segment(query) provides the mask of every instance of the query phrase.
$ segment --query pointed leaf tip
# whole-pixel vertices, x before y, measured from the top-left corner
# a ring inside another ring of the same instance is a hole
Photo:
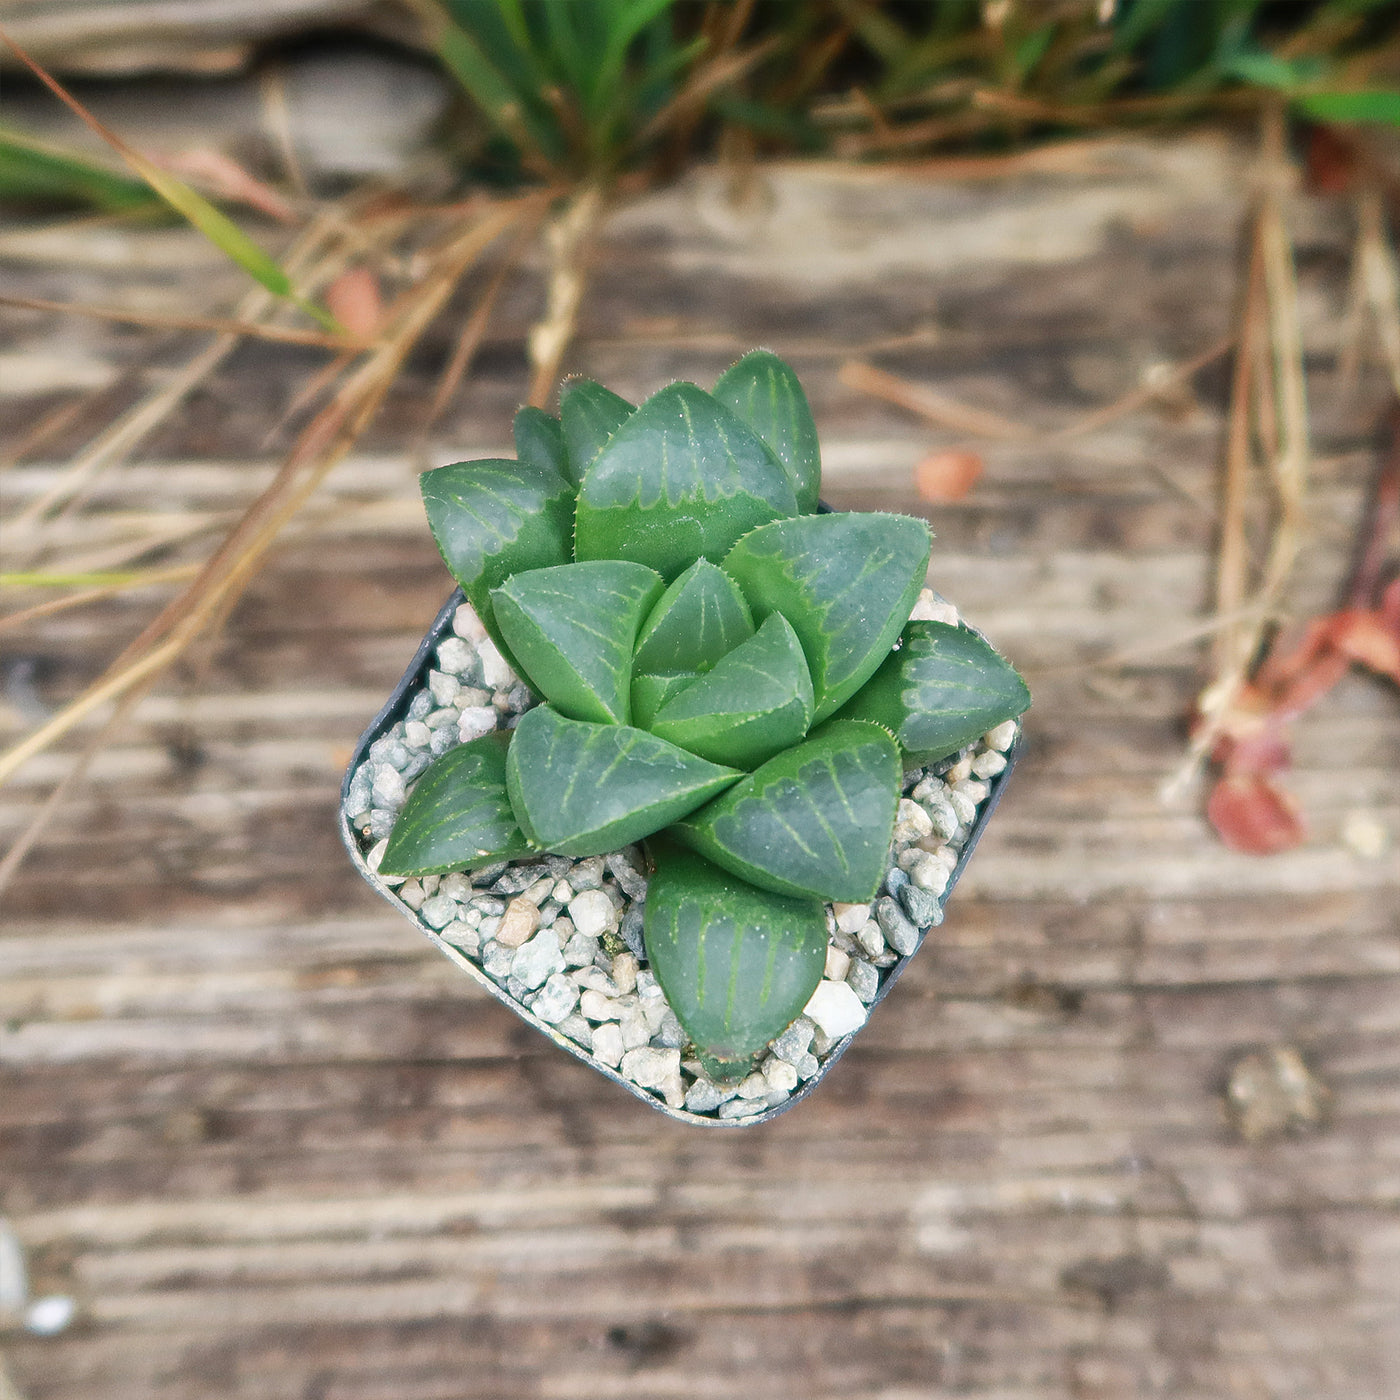
[[[769,350],[756,350],[747,354],[718,379],[713,396],[728,407],[764,441],[788,472],[801,514],[816,512],[820,493],[821,465],[817,431],[805,393],[793,369]]]
[[[730,872],[775,893],[857,903],[871,899],[883,877],[895,819],[902,768],[896,743],[877,724],[833,720],[804,742],[772,758],[750,776],[674,826],[674,837]]]
[[[507,787],[519,824],[547,850],[575,857],[598,855],[655,833],[690,812],[740,778],[738,771],[710,763],[632,726],[578,722],[563,717],[548,706],[539,706],[522,716],[507,756]]]
[[[726,407],[690,383],[672,383],[649,399],[616,430],[583,474],[576,513],[575,552],[579,559],[628,557],[654,567],[670,581],[701,557],[717,563],[740,537],[761,523],[794,515],[798,505],[786,471],[765,444]]]
[[[527,854],[534,848],[518,826],[506,790],[506,756],[510,735],[500,730],[451,749],[429,766],[417,780],[392,831],[379,870],[380,874],[413,876],[467,869]]]
[[[650,845],[655,864],[645,908],[644,936],[649,963],[683,1028],[706,1057],[723,1063],[715,1068],[730,1079],[800,1014],[822,978],[828,940],[823,906],[818,900],[786,897],[755,888],[694,853],[662,840]]]

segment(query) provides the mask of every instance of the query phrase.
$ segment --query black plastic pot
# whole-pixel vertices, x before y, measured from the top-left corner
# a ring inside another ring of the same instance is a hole
[[[567,1052],[579,1058],[662,1113],[683,1122],[723,1128],[739,1128],[769,1121],[809,1096],[860,1032],[859,1028],[833,1046],[818,1069],[781,1104],[755,1114],[727,1119],[673,1107],[602,1062],[519,1002],[456,947],[446,941],[393,893],[367,865],[361,841],[345,813],[351,780],[367,757],[370,746],[403,718],[415,694],[423,688],[437,647],[451,633],[454,614],[465,598],[460,588],[444,604],[390,698],[362,734],[343,780],[339,816],[340,834],[354,864],[368,884],[397,908],[449,958],[496,998]],[[939,903],[944,907],[997,804],[1023,743],[1018,733],[1004,770],[989,782],[989,790]],[[868,1012],[886,997],[911,959],[918,954],[918,946],[912,954],[902,956],[886,970]],[[920,930],[919,947],[930,929]]]

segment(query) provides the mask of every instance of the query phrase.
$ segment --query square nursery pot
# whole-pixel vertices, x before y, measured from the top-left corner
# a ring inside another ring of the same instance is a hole
[[[343,782],[339,818],[342,838],[361,876],[470,977],[556,1044],[673,1119],[707,1126],[742,1127],[768,1121],[806,1097],[827,1074],[936,925],[1010,774],[1022,740],[1019,721],[1008,721],[960,754],[923,769],[907,771],[885,885],[870,906],[828,906],[828,971],[806,1012],[774,1041],[755,1072],[738,1087],[713,1085],[686,1054],[684,1034],[647,967],[641,936],[646,863],[636,846],[585,861],[538,855],[467,874],[381,879],[375,867],[408,785],[438,753],[501,725],[509,726],[535,699],[503,661],[459,589],[444,605],[390,698],[360,739]],[[914,614],[957,622],[955,609],[926,590]],[[518,942],[534,911],[515,906],[527,919],[513,917],[512,900],[538,902],[541,930]],[[568,881],[572,902],[563,906],[552,894],[560,881]],[[564,938],[540,937],[565,919]]]

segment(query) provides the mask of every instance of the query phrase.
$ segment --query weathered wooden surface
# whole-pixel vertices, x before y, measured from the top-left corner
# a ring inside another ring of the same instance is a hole
[[[1185,407],[1146,411],[1071,443],[986,446],[987,476],[958,507],[920,507],[909,469],[943,435],[840,386],[835,371],[851,352],[1007,415],[1053,427],[1133,387],[1152,365],[1186,359],[1229,330],[1247,162],[1237,151],[1203,139],[1074,159],[1062,171],[962,182],[886,174],[781,171],[737,214],[702,175],[615,218],[570,363],[638,395],[676,374],[707,380],[752,342],[789,354],[813,391],[834,504],[923,510],[939,535],[932,580],[1029,670],[1036,696],[1025,761],[941,930],[817,1097],[765,1130],[725,1135],[677,1128],[549,1047],[471,987],[356,881],[332,833],[338,770],[447,588],[413,502],[413,461],[402,451],[439,362],[425,354],[366,451],[345,466],[238,611],[204,672],[183,671],[108,751],[11,892],[0,947],[0,1205],[30,1249],[36,1287],[76,1294],[80,1320],[60,1338],[0,1341],[27,1400],[653,1400],[1140,1400],[1391,1400],[1400,1390],[1400,709],[1393,691],[1352,679],[1300,726],[1295,786],[1314,822],[1306,848],[1265,862],[1223,852],[1200,820],[1198,790],[1164,807],[1156,788],[1178,763],[1199,648],[1171,645],[1201,617],[1208,591],[1224,372],[1203,370]],[[268,478],[262,432],[310,354],[279,347],[241,351],[136,466],[104,477],[72,531],[99,549],[120,510],[229,512]],[[1375,453],[1378,383],[1343,403],[1333,374],[1350,236],[1345,210],[1301,200],[1296,219],[1318,460],[1312,532],[1291,601],[1302,610],[1330,602]],[[144,233],[118,245],[8,236],[7,280],[34,293],[152,300],[169,276],[199,277],[210,306],[235,284],[178,233]],[[1220,1087],[1241,1051],[1282,1042],[1298,1046],[1333,1095],[1320,1131],[1246,1145],[1227,1126]],[[453,421],[422,462],[503,447],[539,286],[521,278]],[[36,657],[43,703],[72,696],[150,611],[135,597],[4,638],[7,655]],[[14,432],[63,398],[62,378],[143,357],[132,334],[5,312],[6,353],[47,364],[49,393],[10,394]],[[15,833],[63,764],[46,756],[0,795],[0,832]],[[0,476],[5,511],[44,490],[55,469],[26,465]],[[1342,839],[1356,813],[1381,823],[1392,844],[1367,858]]]

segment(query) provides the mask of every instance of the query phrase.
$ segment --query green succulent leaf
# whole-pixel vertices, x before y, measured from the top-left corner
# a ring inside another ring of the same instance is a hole
[[[552,469],[577,486],[577,479],[570,464],[559,420],[534,406],[524,406],[516,414],[512,425],[518,460],[536,467]]]
[[[898,749],[888,732],[874,723],[834,721],[804,742],[774,757],[748,777],[673,828],[673,836],[728,871],[774,893],[846,902],[871,900],[882,879],[893,830],[903,770]]]
[[[601,560],[550,567],[517,574],[490,594],[498,628],[531,683],[559,712],[572,719],[621,724],[629,723],[632,656],[638,628],[665,588],[659,574],[643,565],[621,560]]]
[[[753,1058],[801,1013],[822,978],[828,939],[823,906],[818,900],[790,898],[759,890],[691,852],[661,840],[650,847],[655,864],[645,908],[644,936],[648,961],[683,1028],[724,1078],[744,1074]]]
[[[795,515],[798,505],[785,469],[762,441],[728,409],[691,383],[674,383],[651,397],[617,429],[582,475],[576,512],[575,555],[581,559],[627,557],[649,565],[671,581],[701,556],[718,563],[740,537],[758,525]]]
[[[638,728],[571,721],[544,704],[527,712],[519,721],[507,758],[507,789],[520,827],[544,848],[567,856],[584,857],[604,853],[652,834],[690,812],[742,776],[735,770],[710,763]]]
[[[593,381],[579,378],[566,381],[560,390],[560,417],[562,433],[571,464],[570,476],[576,482],[580,481],[589,465],[625,420],[635,412],[634,406],[625,399]]]
[[[462,870],[528,854],[533,848],[516,821],[506,788],[506,757],[510,734],[500,730],[456,747],[434,761],[417,780],[392,831],[379,868],[380,874],[412,876]]]
[[[927,568],[931,536],[926,524],[911,517],[871,512],[804,516],[774,522],[755,529],[736,544],[722,566],[738,582],[759,621],[778,611],[795,629],[809,664],[815,695],[814,723],[829,717],[871,677],[890,650],[918,596]]]
[[[490,605],[489,592],[514,573],[566,563],[570,558],[574,487],[554,470],[528,462],[489,459],[446,466],[423,474],[420,483],[429,525],[443,558],[507,660],[515,663],[500,635]]]
[[[788,622],[777,613],[770,615],[754,635],[726,655],[708,672],[665,703],[648,726],[652,733],[714,762],[749,770],[801,740],[810,722],[813,704],[812,684],[799,640]]]
[[[698,678],[698,673],[633,674],[631,700],[631,721],[636,727],[650,730],[653,719],[663,705]]]
[[[821,469],[818,436],[808,401],[795,372],[772,352],[758,349],[747,354],[719,378],[713,396],[728,407],[757,433],[787,469],[801,513],[816,512],[820,490]]]
[[[1029,691],[1017,671],[977,634],[965,627],[923,620],[906,624],[899,649],[891,653],[872,678],[841,711],[841,718],[872,720],[890,729],[905,752],[928,762],[952,754],[988,730],[1022,713],[1030,703]]]
[[[701,557],[670,584],[639,631],[634,665],[636,670],[656,674],[706,671],[742,641],[753,635],[755,629],[751,611],[735,583],[716,565]]]

